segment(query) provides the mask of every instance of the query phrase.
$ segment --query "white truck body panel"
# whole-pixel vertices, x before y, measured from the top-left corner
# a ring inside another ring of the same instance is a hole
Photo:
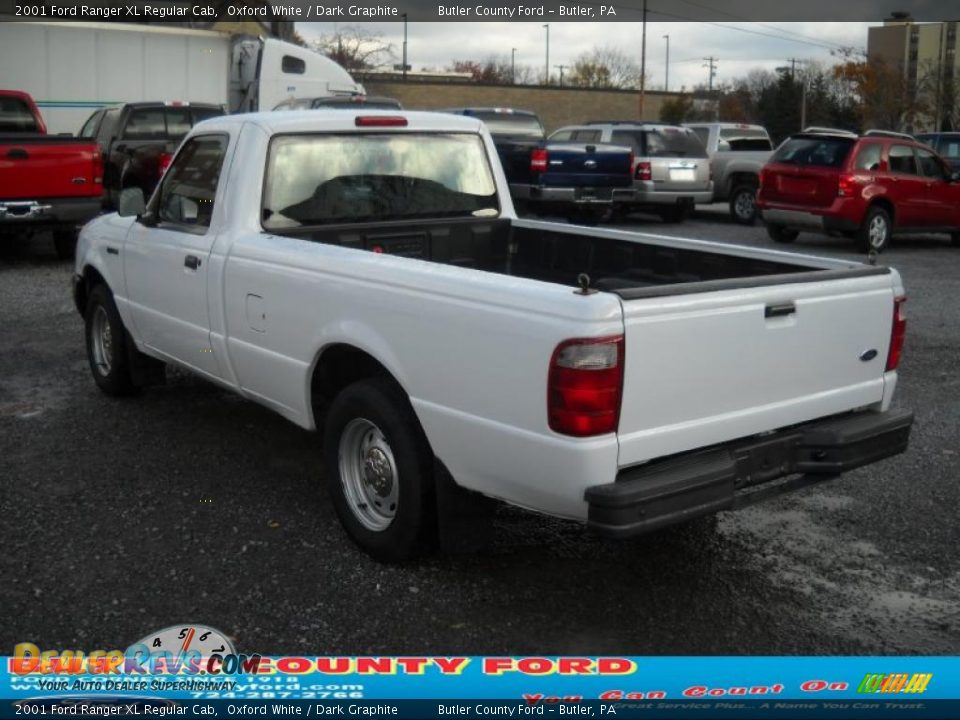
[[[897,374],[882,372],[890,336],[893,297],[903,291],[896,273],[626,300],[608,291],[583,296],[564,285],[271,234],[260,226],[261,193],[269,139],[276,133],[356,132],[353,111],[309,111],[225,117],[200,123],[191,134],[225,133],[231,136],[208,234],[186,238],[164,235],[131,219],[108,215],[85,227],[77,251],[77,273],[94,267],[111,286],[122,317],[140,351],[186,367],[271,408],[306,429],[316,426],[311,403],[311,373],[325,351],[336,344],[353,345],[378,360],[405,390],[433,450],[460,486],[522,506],[563,517],[587,519],[586,488],[612,482],[620,470],[657,458],[863,407],[887,409]],[[546,410],[547,375],[552,352],[563,340],[625,335],[625,373],[618,433],[588,438],[569,437],[550,430]],[[492,139],[479,121],[461,116],[403,112],[410,125],[390,132],[470,132],[482,136],[501,200],[502,215],[517,227],[684,248],[832,270],[860,268],[856,263],[665,237],[516,219]],[[766,320],[765,305],[795,302],[795,314]],[[183,253],[202,254],[202,264],[195,274],[184,273]],[[874,348],[879,359],[865,364],[858,356]],[[104,248],[120,244],[122,261]]]

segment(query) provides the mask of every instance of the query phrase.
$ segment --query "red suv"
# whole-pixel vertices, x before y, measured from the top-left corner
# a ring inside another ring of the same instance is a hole
[[[869,131],[860,136],[841,130],[813,128],[792,136],[781,145],[761,172],[761,186],[756,199],[770,237],[777,242],[792,242],[802,229],[855,238],[861,250],[879,252],[886,247],[893,233],[918,232],[949,232],[955,246],[960,246],[960,172],[956,172],[930,148],[903,134],[883,131]]]

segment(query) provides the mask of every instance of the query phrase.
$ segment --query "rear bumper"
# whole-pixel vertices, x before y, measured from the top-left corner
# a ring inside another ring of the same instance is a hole
[[[99,214],[102,208],[102,197],[56,199],[18,200],[0,201],[0,228],[25,227],[52,225],[57,226],[77,226],[83,224]]]
[[[797,229],[805,229],[826,232],[847,232],[856,230],[859,226],[858,222],[847,217],[830,214],[819,214],[807,211],[765,207],[758,205],[764,222]]]
[[[632,203],[637,205],[658,206],[667,206],[682,203],[708,204],[713,202],[713,187],[712,182],[708,187],[697,190],[655,190],[652,183],[640,182],[634,184]]]
[[[913,418],[912,412],[898,410],[884,413],[864,412],[818,421],[757,438],[751,438],[621,471],[614,483],[589,487],[584,494],[588,505],[588,525],[601,534],[618,537],[640,535],[699,516],[746,506],[765,499],[791,491],[906,451]]]
[[[617,203],[630,202],[634,194],[632,189],[628,187],[621,188],[599,187],[549,187],[515,184],[510,186],[511,196],[516,200],[527,200],[532,202],[559,203],[579,205],[604,205],[608,206]]]

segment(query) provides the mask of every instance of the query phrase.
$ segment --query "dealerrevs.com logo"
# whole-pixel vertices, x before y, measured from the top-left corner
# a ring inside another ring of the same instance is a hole
[[[867,673],[857,689],[857,693],[882,694],[920,694],[925,692],[933,676],[932,673],[917,673],[911,674],[901,673],[875,674]]]

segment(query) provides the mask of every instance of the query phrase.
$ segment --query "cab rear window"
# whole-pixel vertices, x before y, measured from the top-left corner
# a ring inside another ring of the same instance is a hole
[[[705,147],[693,131],[683,128],[666,127],[643,131],[645,143],[641,150],[642,155],[649,157],[676,157],[707,158]]]
[[[843,165],[855,142],[852,138],[830,137],[819,138],[803,137],[797,137],[786,140],[771,158],[770,163],[839,168]]]
[[[35,133],[40,131],[36,121],[28,105],[22,99],[11,97],[0,97],[0,133]]]

